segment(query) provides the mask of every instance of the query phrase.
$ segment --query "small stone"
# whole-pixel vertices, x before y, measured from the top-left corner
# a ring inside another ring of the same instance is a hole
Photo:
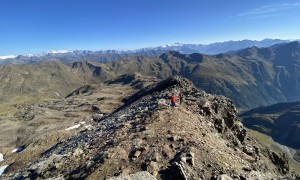
[[[155,171],[152,173],[154,177],[157,177],[158,173],[158,171]]]
[[[157,162],[151,161],[147,167],[147,171],[153,174],[154,174],[154,172],[159,170],[159,166]]]
[[[245,171],[251,171],[253,170],[249,167],[243,167],[242,169]]]
[[[172,156],[171,151],[172,151],[170,147],[168,145],[164,145],[163,147],[162,154],[164,157],[170,158]]]
[[[137,138],[133,140],[133,146],[136,148],[140,147],[143,141],[141,139]]]
[[[65,165],[62,163],[56,163],[55,166],[56,169],[59,169],[63,167]]]
[[[221,174],[223,175],[219,175],[217,178],[217,180],[232,180],[232,178],[225,174]]]
[[[126,168],[122,170],[122,174],[127,175],[130,173],[130,169],[128,168]]]
[[[195,165],[194,158],[191,157],[187,159],[186,162],[190,164],[192,166],[194,166]]]
[[[134,153],[134,157],[137,158],[141,155],[141,151],[137,151]]]
[[[77,157],[83,154],[84,153],[82,149],[78,148],[77,148],[73,154],[76,158]]]
[[[92,109],[93,112],[98,113],[100,112],[100,108],[94,105],[93,105],[91,109]]]
[[[192,152],[190,152],[189,154],[193,159],[195,156],[196,155]]]
[[[172,135],[169,139],[169,140],[174,141],[175,141],[179,140],[179,136],[178,135],[174,135],[173,137]]]
[[[152,160],[157,161],[155,162],[160,161],[160,156],[156,151],[153,155],[152,153]]]
[[[96,113],[92,115],[92,119],[95,121],[100,121],[104,116],[105,115],[101,114]]]
[[[185,163],[187,162],[187,158],[185,157],[181,157],[181,159],[180,160]]]

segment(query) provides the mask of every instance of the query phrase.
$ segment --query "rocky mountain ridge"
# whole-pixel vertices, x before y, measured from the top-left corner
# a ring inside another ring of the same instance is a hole
[[[230,177],[234,179],[249,179],[296,178],[289,174],[289,167],[285,157],[263,147],[251,138],[236,116],[236,111],[231,100],[224,97],[208,94],[195,88],[191,82],[181,77],[173,77],[144,88],[124,100],[125,104],[109,116],[97,119],[97,123],[92,128],[84,130],[70,138],[59,142],[26,167],[22,168],[18,173],[5,175],[4,177],[20,179],[29,178],[55,178],[59,179],[80,178],[92,179],[99,178],[108,178],[116,176],[130,174],[140,171],[147,171],[158,179],[216,179],[220,177]],[[171,93],[178,94],[181,89],[185,98],[183,103],[177,108],[170,108],[167,101]]]

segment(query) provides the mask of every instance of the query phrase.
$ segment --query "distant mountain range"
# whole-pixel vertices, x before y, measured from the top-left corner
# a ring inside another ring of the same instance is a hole
[[[214,43],[205,45],[206,44],[185,44],[177,43],[163,46],[144,48],[133,50],[118,51],[118,50],[97,51],[81,50],[77,50],[73,51],[67,50],[50,51],[37,55],[31,55],[33,54],[26,55],[12,56],[14,55],[6,56],[0,56],[0,65],[7,64],[31,64],[38,63],[43,61],[56,60],[66,64],[75,62],[80,61],[90,61],[104,63],[125,57],[134,56],[144,56],[151,57],[158,56],[163,53],[169,51],[178,51],[185,54],[200,53],[212,55],[226,52],[239,50],[244,48],[256,46],[257,47],[267,47],[275,44],[284,43],[290,42],[290,40],[270,39],[265,39],[260,41],[254,40],[231,41]]]
[[[146,48],[142,50],[150,50],[169,51],[178,51],[181,53],[185,54],[200,53],[205,54],[212,55],[229,52],[229,51],[233,51],[255,46],[258,47],[268,47],[277,44],[291,42],[290,40],[270,39],[265,39],[260,41],[254,40],[249,40],[233,41],[219,42],[208,44],[185,44],[177,43],[169,45],[161,46],[154,48]]]

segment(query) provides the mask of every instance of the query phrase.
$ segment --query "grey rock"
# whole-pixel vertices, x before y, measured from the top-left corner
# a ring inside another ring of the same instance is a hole
[[[141,155],[141,151],[136,151],[133,156],[136,158],[140,156]]]
[[[217,180],[232,180],[232,178],[225,174],[221,174],[223,175],[219,175],[217,178]]]
[[[142,172],[138,172],[128,175],[121,175],[117,177],[113,177],[107,180],[156,180],[156,178],[148,172],[146,171],[140,171]]]
[[[100,121],[104,116],[104,114],[100,114],[96,113],[92,115],[92,119],[95,121]]]
[[[158,172],[159,170],[159,166],[157,162],[152,161],[148,164],[147,169],[147,171],[154,175],[154,172]]]

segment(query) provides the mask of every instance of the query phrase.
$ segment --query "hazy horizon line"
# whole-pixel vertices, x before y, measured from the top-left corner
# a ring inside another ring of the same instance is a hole
[[[50,53],[64,53],[78,51],[94,51],[92,52],[101,51],[133,51],[143,49],[160,47],[176,45],[176,44],[187,45],[187,44],[194,45],[208,45],[213,44],[230,42],[249,41],[256,41],[271,40],[275,40],[294,41],[299,41],[300,39],[287,39],[273,38],[253,39],[249,39],[245,38],[247,39],[234,40],[216,41],[217,42],[207,43],[200,43],[184,42],[186,43],[177,42],[166,44],[154,46],[146,46],[137,48],[127,49],[118,48],[114,49],[70,49],[66,48],[58,49],[44,50],[39,53],[21,53],[0,55],[0,59],[2,59],[6,58],[6,59],[10,58],[14,58],[18,56],[37,56]]]

